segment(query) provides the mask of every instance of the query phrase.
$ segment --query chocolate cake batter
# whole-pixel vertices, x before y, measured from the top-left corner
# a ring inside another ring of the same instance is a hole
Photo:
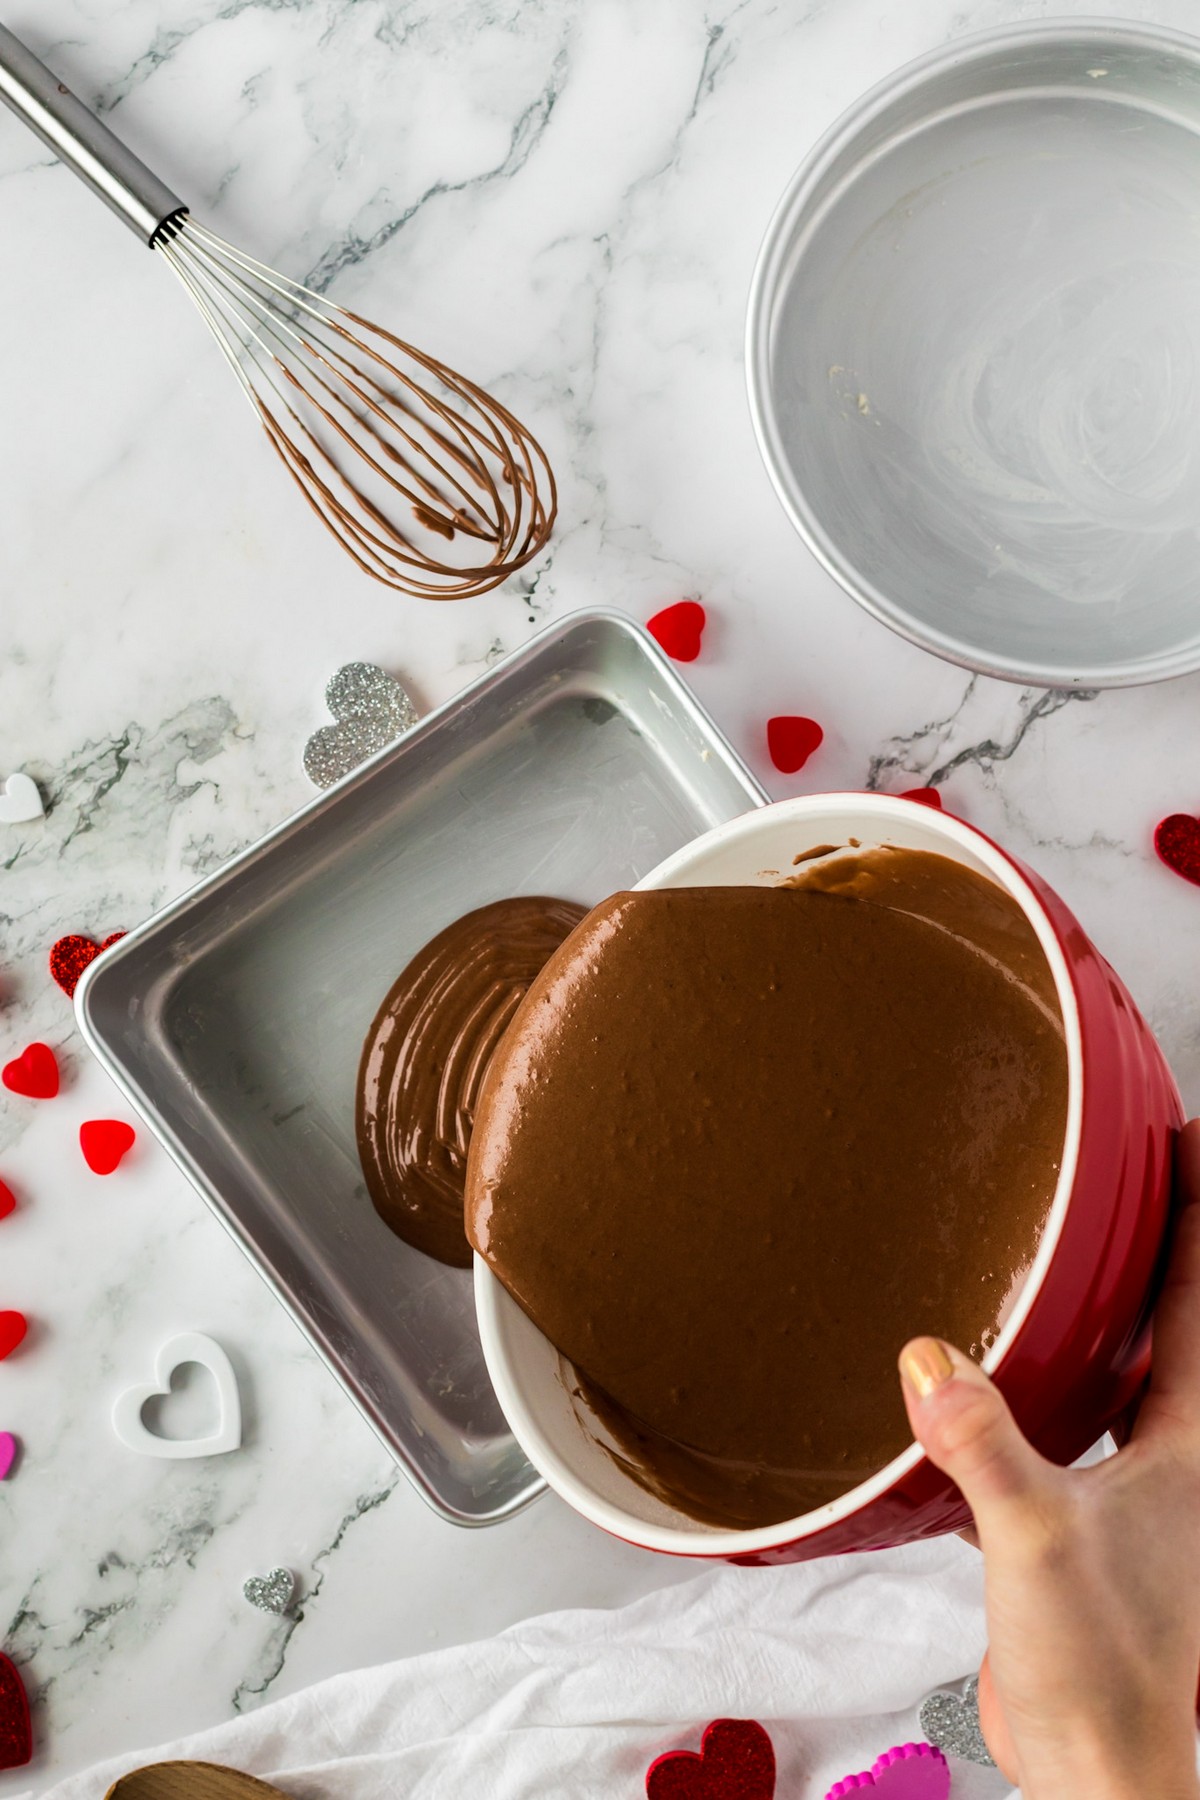
[[[368,1189],[379,1216],[404,1240],[446,1264],[468,1266],[472,1256],[463,1229],[463,1194],[466,1158],[478,1093],[492,1053],[533,978],[584,915],[585,908],[558,899],[537,897],[502,900],[468,914],[439,934],[410,962],[388,993],[368,1035],[360,1064],[357,1098],[357,1144]]]
[[[1049,969],[1031,926],[1003,890],[949,860],[921,852],[876,850],[810,863],[779,888],[700,888],[618,894],[593,911],[531,986],[493,1060],[481,1093],[467,1174],[466,1233],[516,1299],[575,1368],[580,1387],[639,1481],[694,1517],[727,1527],[771,1525],[832,1499],[885,1465],[910,1442],[894,1361],[905,1339],[928,1331],[983,1354],[1031,1262],[1054,1193],[1064,1140],[1068,1081],[1062,1026]]]

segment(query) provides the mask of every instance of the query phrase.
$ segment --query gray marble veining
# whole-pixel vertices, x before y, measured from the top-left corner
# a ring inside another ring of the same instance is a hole
[[[0,1227],[0,1303],[30,1314],[30,1344],[0,1368],[0,1426],[21,1436],[23,1460],[0,1490],[0,1637],[23,1664],[38,1706],[39,1758],[31,1772],[0,1778],[2,1797],[132,1744],[152,1744],[335,1670],[485,1633],[554,1604],[612,1604],[687,1572],[599,1538],[550,1499],[495,1531],[461,1535],[428,1514],[197,1197],[145,1135],[116,1178],[100,1183],[78,1158],[77,1123],[120,1107],[75,1037],[69,1006],[45,974],[47,947],[67,930],[102,936],[142,917],[309,797],[300,759],[332,671],[354,659],[380,664],[432,705],[550,618],[581,604],[616,604],[640,618],[689,593],[710,609],[704,653],[687,678],[771,791],[937,784],[947,804],[1037,866],[1075,909],[1159,1029],[1190,1101],[1200,1103],[1200,895],[1154,861],[1149,834],[1162,813],[1198,808],[1196,682],[1070,698],[973,680],[902,643],[859,613],[808,557],[785,522],[753,449],[740,369],[743,310],[753,257],[777,193],[812,141],[858,93],[903,61],[969,29],[1097,9],[1189,27],[1193,0],[743,1],[706,10],[676,0],[187,0],[11,0],[5,16],[216,229],[493,385],[545,442],[561,481],[561,523],[550,553],[502,592],[454,607],[408,603],[363,579],[307,518],[167,274],[6,116],[0,116],[0,384],[0,774],[22,767],[41,784],[46,819],[0,829],[0,1035],[6,1056],[37,1036],[59,1047],[67,1081],[54,1103],[0,1102],[0,1171],[20,1205]],[[232,1354],[246,1404],[244,1449],[207,1463],[152,1463],[121,1450],[107,1424],[113,1391],[143,1377],[161,1340],[181,1329],[209,1330]],[[769,768],[763,725],[777,711],[818,717],[827,741],[797,779]],[[245,1604],[242,1581],[279,1563],[297,1571],[302,1602],[278,1622]]]

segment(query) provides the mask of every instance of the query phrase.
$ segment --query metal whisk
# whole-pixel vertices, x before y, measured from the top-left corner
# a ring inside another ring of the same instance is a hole
[[[557,506],[554,477],[543,449],[512,413],[480,387],[385,330],[258,262],[193,220],[185,204],[138,159],[10,32],[0,25],[0,96],[171,268],[197,305],[275,449],[312,509],[362,570],[393,588],[425,598],[450,599],[487,592],[539,554],[551,533]]]

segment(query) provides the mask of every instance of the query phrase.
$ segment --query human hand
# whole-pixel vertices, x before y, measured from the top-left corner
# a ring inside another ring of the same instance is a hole
[[[1104,1463],[1085,1469],[1060,1469],[1028,1445],[991,1380],[964,1354],[931,1338],[914,1339],[900,1354],[901,1375],[911,1427],[932,1462],[955,1481],[971,1508],[984,1561],[989,1645],[978,1686],[981,1722],[992,1756],[1026,1800],[1197,1800],[1195,1713],[1200,1655],[1200,1118],[1181,1132],[1177,1147],[1178,1220],[1166,1281],[1154,1318],[1152,1378],[1127,1445]]]

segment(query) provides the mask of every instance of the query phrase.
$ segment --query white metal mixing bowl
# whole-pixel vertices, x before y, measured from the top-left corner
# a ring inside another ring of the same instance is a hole
[[[1200,666],[1200,41],[1169,31],[1106,21],[1065,21],[971,37],[903,69],[844,114],[798,171],[769,224],[749,300],[747,365],[752,417],[765,462],[789,516],[815,555],[861,605],[906,637],[950,660],[1011,680],[1055,686],[1101,686],[1156,681]]]

